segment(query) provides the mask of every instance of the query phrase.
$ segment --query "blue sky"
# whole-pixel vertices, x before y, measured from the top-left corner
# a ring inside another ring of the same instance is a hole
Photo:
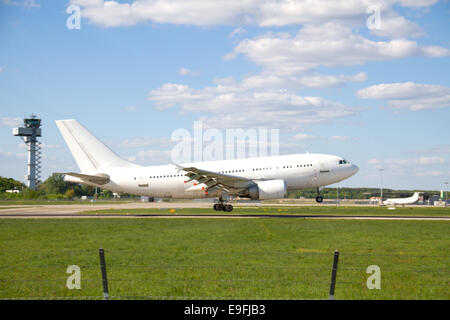
[[[355,187],[378,187],[381,183],[379,169],[384,169],[383,186],[397,189],[442,189],[450,177],[450,131],[448,127],[450,116],[450,2],[433,0],[335,1],[272,1],[269,7],[265,1],[159,1],[147,0],[125,1],[83,0],[62,1],[0,0],[0,175],[23,181],[26,170],[26,149],[19,138],[12,136],[11,130],[33,112],[43,118],[43,179],[54,172],[78,169],[54,123],[56,119],[76,118],[122,157],[146,165],[170,163],[171,135],[178,127],[192,131],[193,121],[203,119],[205,126],[222,130],[234,128],[280,128],[280,154],[314,152],[341,155],[361,167],[358,174],[339,185]],[[65,11],[70,4],[81,9],[81,28],[69,30],[65,23],[70,15]],[[366,8],[374,4],[380,8],[380,28],[368,29]]]

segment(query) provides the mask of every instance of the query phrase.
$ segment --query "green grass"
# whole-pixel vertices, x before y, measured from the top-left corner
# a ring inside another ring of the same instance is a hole
[[[257,215],[347,215],[352,216],[356,215],[365,216],[386,216],[450,216],[450,208],[430,207],[399,207],[394,210],[390,210],[385,207],[372,207],[342,206],[338,207],[332,206],[294,206],[270,207],[266,206],[256,207],[246,207],[236,205],[231,213],[219,212],[215,211],[211,208],[177,208],[175,203],[174,208],[170,209],[149,208],[143,209],[119,209],[93,210],[85,211],[85,213],[106,214],[116,214],[120,215],[127,214],[165,214],[169,215],[184,214],[219,214],[242,215],[240,214]]]
[[[0,220],[0,298],[25,297],[99,297],[102,293],[98,248],[105,248],[111,296],[181,297],[242,298],[301,298],[318,299],[327,298],[334,250],[339,248],[340,258],[336,289],[336,299],[450,299],[448,290],[450,257],[448,251],[450,243],[448,222],[428,221],[362,221],[283,219],[69,219],[14,220]],[[68,276],[65,269],[70,265],[78,265],[81,269],[81,290],[68,290],[65,285]],[[378,265],[381,269],[381,290],[368,290],[365,284],[368,276],[365,269],[370,265]]]

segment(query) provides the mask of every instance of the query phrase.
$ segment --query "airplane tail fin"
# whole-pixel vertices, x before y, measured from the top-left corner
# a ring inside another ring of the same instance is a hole
[[[84,127],[75,120],[57,120],[56,124],[62,135],[81,171],[82,172],[98,172],[100,168],[117,167],[137,167],[139,166],[122,159],[118,156],[110,149],[93,135]]]

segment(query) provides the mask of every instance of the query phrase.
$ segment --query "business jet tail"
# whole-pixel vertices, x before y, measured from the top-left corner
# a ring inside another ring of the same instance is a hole
[[[75,120],[71,119],[72,120],[57,120],[56,124],[62,135],[81,171],[81,172],[94,173],[104,171],[105,168],[118,167],[138,167],[138,165],[129,162],[122,159],[118,156],[110,149],[93,135],[84,127]]]

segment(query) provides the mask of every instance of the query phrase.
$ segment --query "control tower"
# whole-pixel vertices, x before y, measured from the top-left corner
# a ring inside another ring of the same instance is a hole
[[[36,115],[32,114],[30,118],[24,119],[24,127],[13,128],[13,135],[21,137],[25,143],[28,147],[28,174],[24,177],[27,181],[27,186],[34,191],[40,182],[41,158],[41,153],[40,142],[38,142],[37,137],[41,137],[41,119],[37,119]]]

